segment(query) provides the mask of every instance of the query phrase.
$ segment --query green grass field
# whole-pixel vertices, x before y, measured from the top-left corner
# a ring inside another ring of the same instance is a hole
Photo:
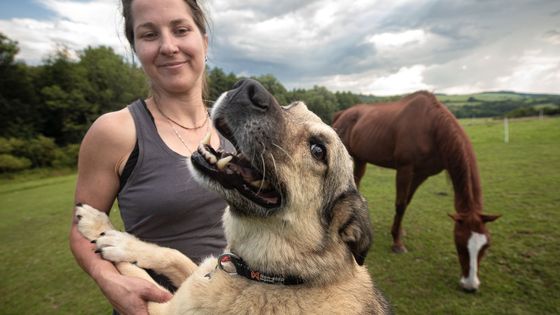
[[[450,103],[467,103],[469,98],[474,98],[480,101],[486,101],[484,102],[493,101],[516,100],[523,100],[523,96],[519,94],[507,93],[495,93],[497,92],[490,93],[486,93],[481,93],[470,94],[458,95],[437,95],[438,99],[445,104]]]
[[[391,240],[389,231],[392,221],[395,190],[394,185],[394,171],[370,166],[362,183],[362,191],[369,202],[375,237],[367,262],[373,278],[392,303],[397,314],[560,314],[560,189],[560,118],[547,118],[543,120],[526,120],[510,121],[510,144],[503,143],[503,125],[501,121],[487,120],[466,120],[462,122],[473,143],[478,159],[484,192],[485,212],[504,216],[489,225],[493,243],[481,265],[480,278],[482,283],[480,292],[473,294],[463,293],[458,286],[459,268],[452,238],[452,222],[446,214],[453,212],[452,189],[445,173],[432,177],[420,188],[408,209],[403,223],[406,231],[405,244],[410,252],[400,255],[390,253]],[[70,223],[75,175],[36,179],[0,181],[0,314],[110,314],[111,309],[93,282],[81,270],[74,261],[68,248],[67,236]]]
[[[490,102],[503,102],[508,101],[516,103],[530,103],[530,99],[536,99],[536,96],[530,97],[525,96],[521,94],[515,93],[510,93],[502,92],[504,93],[492,92],[481,92],[483,93],[466,94],[454,95],[442,94],[436,95],[439,101],[451,108],[455,108],[465,106],[484,106],[485,103]],[[468,100],[472,98],[471,102]]]

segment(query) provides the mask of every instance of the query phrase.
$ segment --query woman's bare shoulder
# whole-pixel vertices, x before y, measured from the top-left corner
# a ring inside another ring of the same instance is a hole
[[[88,131],[84,139],[86,143],[91,142],[101,146],[109,145],[114,150],[133,148],[136,140],[136,135],[134,121],[127,107],[118,111],[106,113],[100,116],[92,125]]]
[[[80,150],[79,166],[88,167],[94,167],[100,171],[105,170],[112,170],[118,174],[121,170],[123,164],[133,150],[136,142],[136,132],[133,119],[127,108],[121,110],[104,114],[97,119],[89,129],[84,138],[81,145]]]

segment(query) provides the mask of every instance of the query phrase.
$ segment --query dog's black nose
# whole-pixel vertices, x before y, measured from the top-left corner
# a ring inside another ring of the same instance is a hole
[[[276,103],[275,99],[258,81],[251,79],[244,79],[239,81],[235,84],[233,88],[236,92],[235,98],[239,101],[248,104],[252,105],[253,108],[262,111],[267,111],[270,106]]]

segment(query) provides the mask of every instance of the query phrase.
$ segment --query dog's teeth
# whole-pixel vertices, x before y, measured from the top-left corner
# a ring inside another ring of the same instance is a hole
[[[201,143],[198,148],[198,151],[203,155],[207,162],[213,165],[214,164],[217,162],[217,159],[215,155],[208,151],[202,143]]]
[[[210,145],[211,134],[212,133],[208,132],[201,142],[202,145]]]
[[[227,165],[233,158],[233,156],[227,156],[217,161],[216,165],[219,170],[223,170]]]
[[[200,143],[197,149],[202,155],[206,150],[204,147],[205,146],[201,143]]]
[[[270,185],[268,181],[260,180],[255,180],[257,181],[252,181],[250,184],[254,187],[264,189],[266,189],[270,187]]]
[[[211,165],[216,164],[217,160],[217,158],[211,153],[207,151],[204,151],[203,154],[208,163],[213,164]]]

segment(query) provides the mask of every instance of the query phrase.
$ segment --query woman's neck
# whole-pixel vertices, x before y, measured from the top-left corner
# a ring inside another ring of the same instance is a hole
[[[201,95],[196,96],[185,94],[178,95],[174,94],[164,93],[154,91],[152,98],[152,101],[159,111],[165,115],[185,125],[193,126],[205,119],[208,113],[203,101]]]

